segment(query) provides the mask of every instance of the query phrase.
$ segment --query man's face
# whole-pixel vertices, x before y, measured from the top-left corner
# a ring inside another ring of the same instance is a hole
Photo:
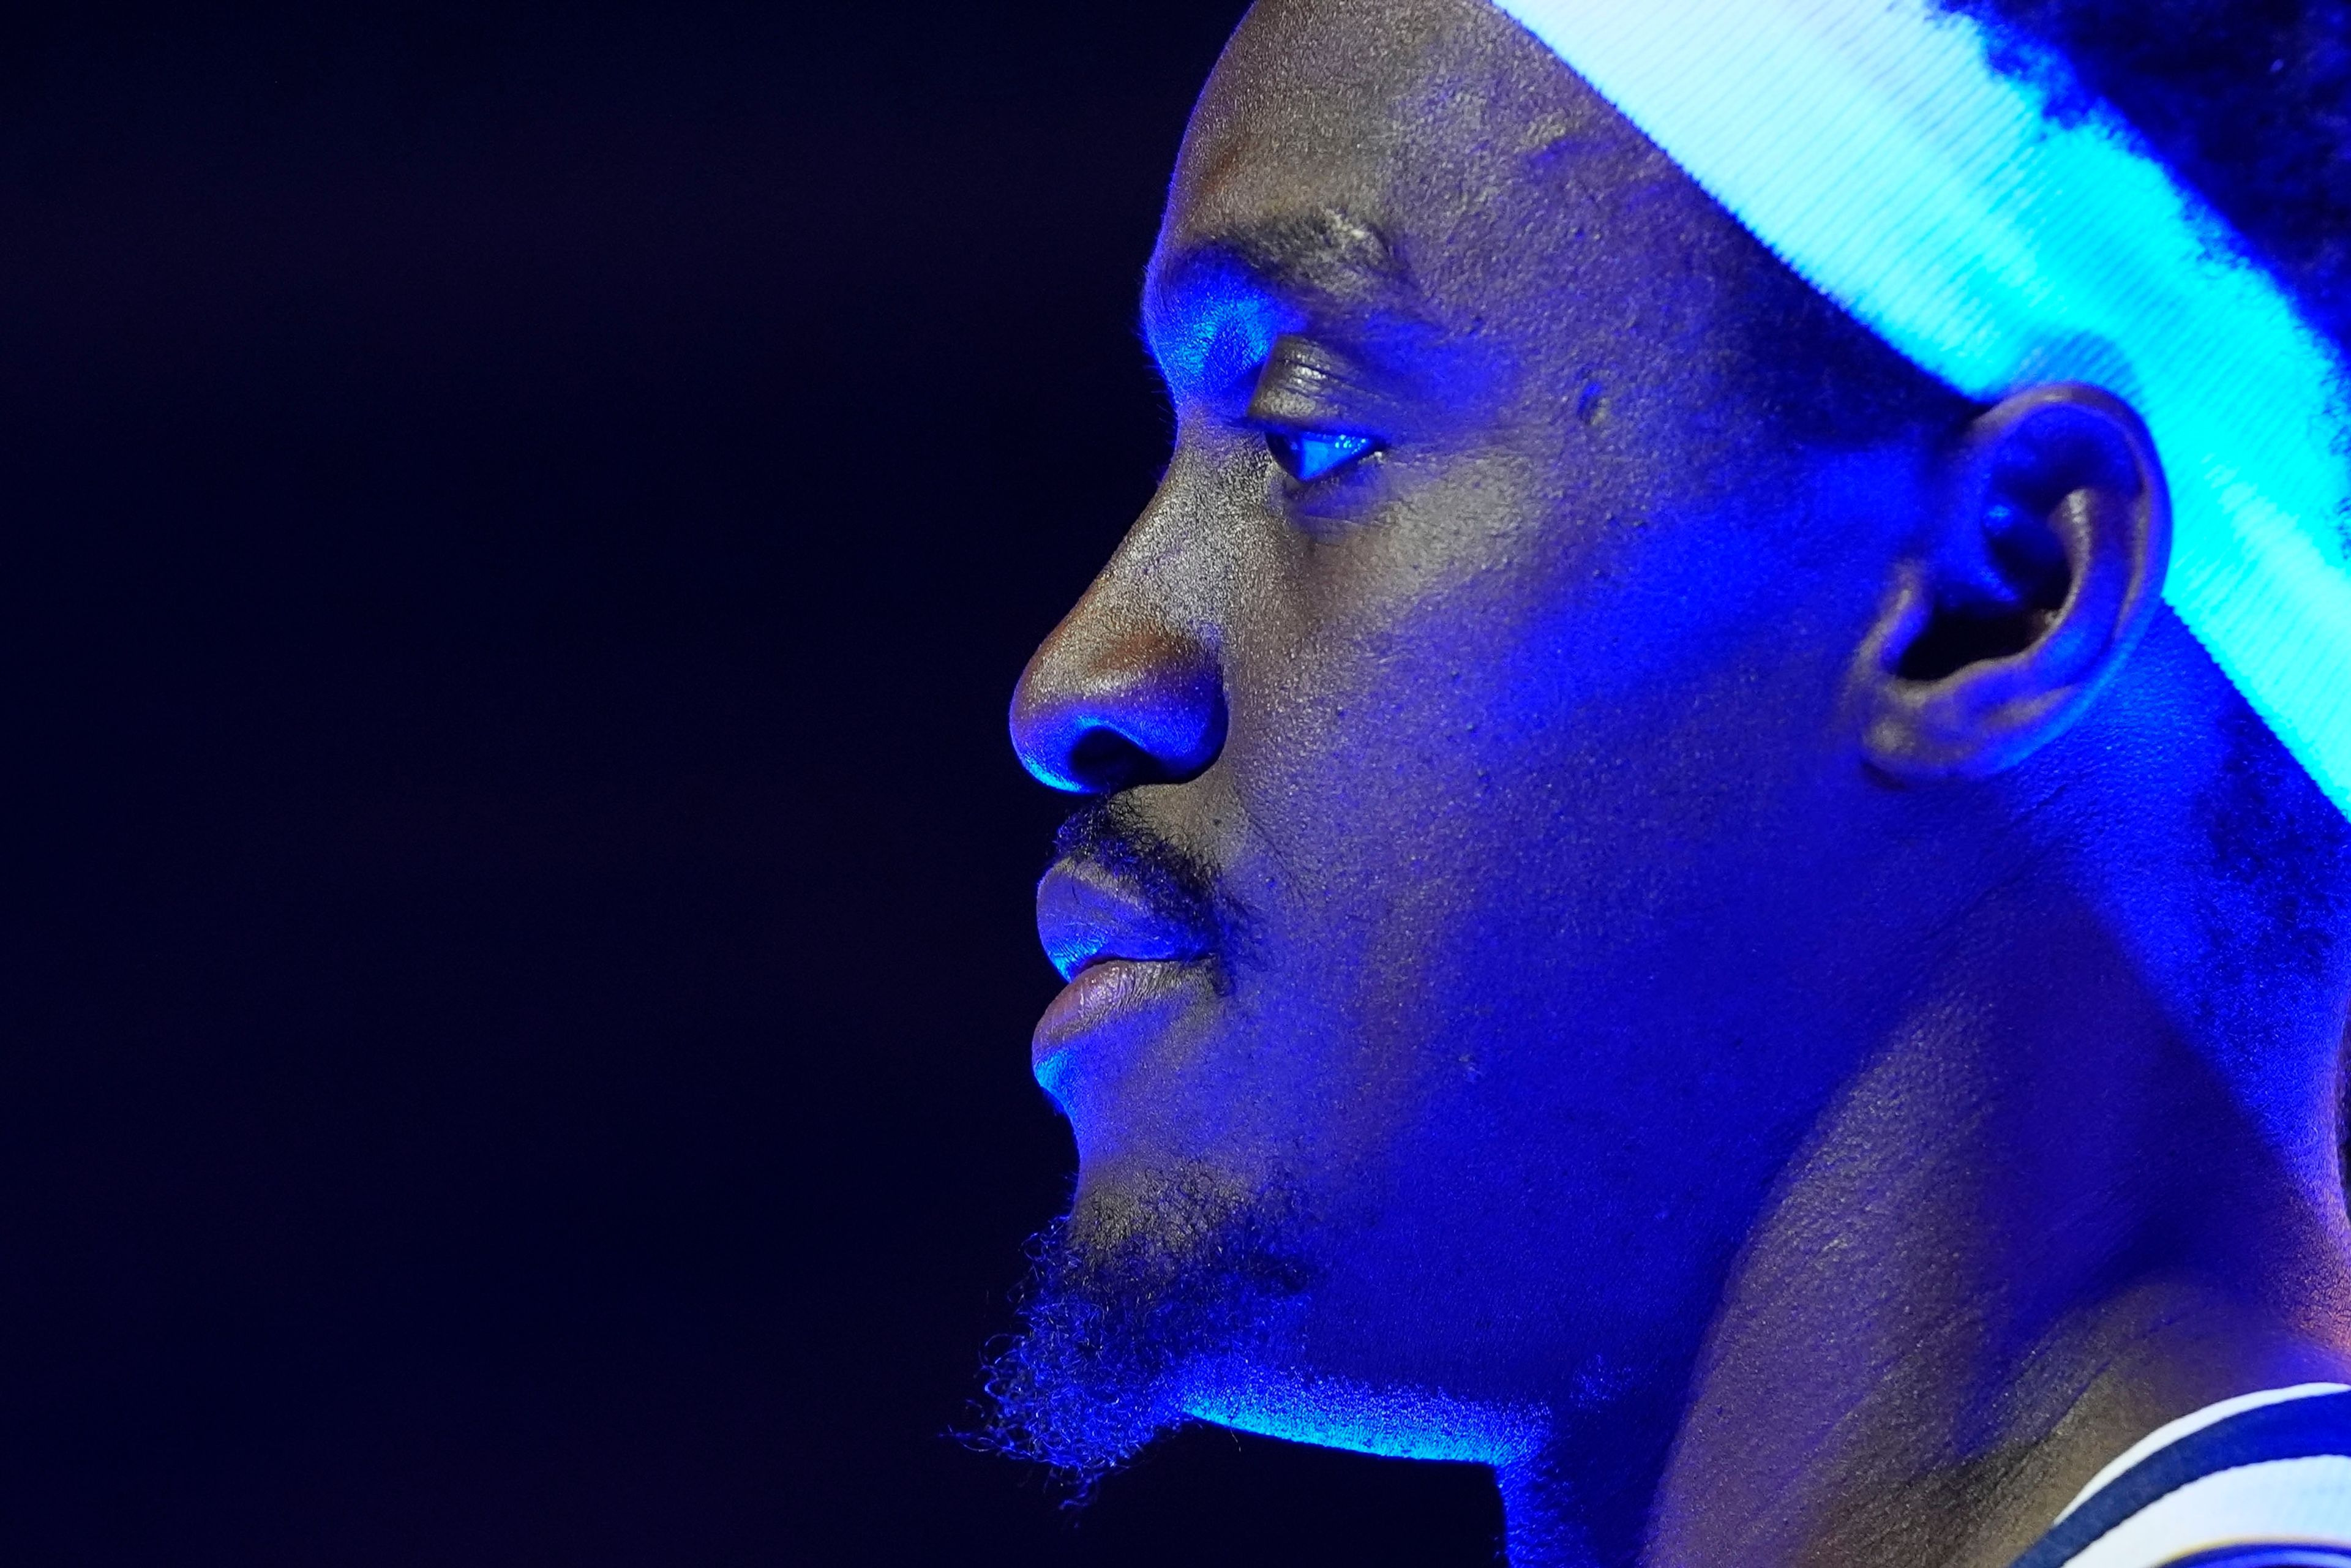
[[[1541,47],[1479,0],[1265,0],[1235,37],[1194,118],[1147,281],[1144,318],[1176,417],[1166,476],[1103,574],[1033,660],[1014,705],[1015,738],[1032,771],[1102,800],[1074,822],[1039,896],[1045,945],[1072,982],[1038,1029],[1036,1071],[1074,1124],[1081,1167],[1063,1273],[1144,1247],[1152,1260],[1092,1284],[1181,1297],[1183,1311],[1115,1330],[1175,1338],[1140,1359],[1171,1406],[1232,1424],[1352,1447],[1494,1459],[1528,1437],[1530,1385],[1573,1404],[1636,1397],[1684,1362],[1720,1274],[1781,1160],[1850,1066],[1836,1046],[1870,943],[1847,942],[1856,908],[1883,936],[1908,920],[1860,848],[1877,821],[1840,711],[1844,677],[1884,592],[1919,464],[1913,450],[1803,451],[1757,389],[1790,383],[1751,322],[1797,291],[1736,225]]]

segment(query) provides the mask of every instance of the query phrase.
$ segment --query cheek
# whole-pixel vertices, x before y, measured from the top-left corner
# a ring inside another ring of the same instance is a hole
[[[1689,1143],[1735,1147],[1785,1089],[1748,1077],[1771,1056],[1754,1049],[1798,935],[1756,918],[1816,873],[1791,863],[1824,777],[1820,743],[1844,665],[1836,637],[1790,634],[1791,569],[1734,519],[1531,497],[1490,468],[1406,499],[1374,525],[1324,542],[1264,532],[1223,650],[1231,724],[1217,766],[1180,791],[1188,830],[1250,915],[1236,985],[1196,1041],[1153,1064],[1149,1082],[1170,1114],[1164,1145],[1310,1170],[1323,1198],[1379,1207],[1405,1182],[1451,1224],[1496,1192],[1553,1192],[1569,1207],[1542,1224],[1580,1225],[1573,1198],[1639,1187],[1642,1222],[1695,1201],[1660,1186],[1690,1176]],[[1559,1169],[1561,1129],[1583,1129],[1573,1167]]]
[[[1405,530],[1319,556],[1252,629],[1261,633],[1229,661],[1234,718],[1221,770],[1234,802],[1223,861],[1259,920],[1255,975],[1267,1012],[1370,1044],[1383,1070],[1474,1073],[1494,1067],[1522,1036],[1546,1036],[1595,1005],[1624,1006],[1627,987],[1650,984],[1667,949],[1733,915],[1719,907],[1727,862],[1771,848],[1768,812],[1800,784],[1806,708],[1831,701],[1836,664],[1789,647],[1767,614],[1771,565],[1727,528],[1708,540],[1688,523],[1610,528],[1450,528],[1447,549],[1412,549]]]

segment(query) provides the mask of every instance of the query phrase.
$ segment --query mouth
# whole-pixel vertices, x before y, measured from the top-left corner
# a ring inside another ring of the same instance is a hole
[[[1093,1039],[1144,1030],[1187,995],[1213,961],[1214,937],[1195,920],[1169,911],[1132,881],[1096,862],[1066,859],[1053,865],[1037,888],[1040,936],[1050,961],[1068,982],[1040,1019],[1032,1040],[1032,1070],[1050,1092],[1072,1048]]]

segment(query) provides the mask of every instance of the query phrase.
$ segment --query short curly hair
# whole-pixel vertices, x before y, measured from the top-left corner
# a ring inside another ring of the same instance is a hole
[[[2313,322],[2340,344],[2351,348],[2351,0],[1938,0],[1993,30],[1996,63],[2049,81],[2048,66],[2062,61],[2054,108],[2062,114],[2094,98],[2111,105],[2157,154],[2236,229],[2252,255],[2299,297]]]

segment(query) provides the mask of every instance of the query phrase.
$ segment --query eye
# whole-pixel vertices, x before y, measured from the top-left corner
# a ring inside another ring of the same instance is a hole
[[[1281,468],[1293,478],[1303,482],[1317,479],[1373,452],[1377,444],[1371,437],[1334,432],[1269,430],[1263,434],[1270,453]]]

